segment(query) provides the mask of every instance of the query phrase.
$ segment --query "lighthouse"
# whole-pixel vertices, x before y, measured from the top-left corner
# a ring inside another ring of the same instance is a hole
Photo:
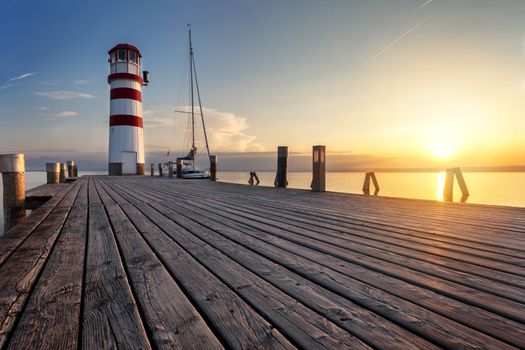
[[[141,90],[143,85],[147,85],[147,72],[144,70],[144,77],[141,76],[141,55],[138,49],[134,46],[126,44],[118,44],[109,51],[110,73],[107,80],[110,85],[109,154],[109,175],[145,175],[145,169],[143,130],[142,105],[142,95]]]

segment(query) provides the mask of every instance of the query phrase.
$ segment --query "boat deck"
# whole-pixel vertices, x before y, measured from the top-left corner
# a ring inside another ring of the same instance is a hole
[[[525,348],[525,208],[499,207],[257,187],[203,181],[150,177],[83,177],[66,186],[0,240],[0,349],[63,348],[127,348],[236,349],[259,348],[284,349],[433,349],[437,348],[488,349]]]

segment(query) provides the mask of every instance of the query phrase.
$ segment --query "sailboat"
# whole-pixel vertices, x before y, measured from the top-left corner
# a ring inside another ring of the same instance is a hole
[[[203,127],[206,150],[208,157],[208,163],[210,159],[210,154],[202,106],[198,82],[192,43],[191,25],[188,25],[189,47],[189,61],[190,83],[191,112],[187,111],[175,111],[179,113],[186,113],[191,114],[191,136],[192,144],[190,149],[186,156],[177,158],[178,161],[182,160],[183,165],[181,177],[184,179],[210,179],[209,167],[203,170],[196,169],[196,164],[197,148],[195,144],[195,126],[196,116],[194,96],[197,92],[197,97],[199,109],[198,113],[201,119]]]

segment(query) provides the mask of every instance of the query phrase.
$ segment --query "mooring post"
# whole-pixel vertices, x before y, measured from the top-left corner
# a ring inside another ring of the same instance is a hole
[[[163,175],[162,163],[160,163],[158,164],[159,176],[162,177]]]
[[[171,178],[173,177],[173,162],[170,161],[168,164],[168,177]]]
[[[69,177],[73,177],[74,175],[74,163],[75,165],[74,161],[67,161],[66,164],[67,164],[68,176]]]
[[[78,167],[75,163],[75,165],[73,165],[73,175],[74,177],[78,177]]]
[[[60,163],[60,170],[59,181],[60,183],[64,183],[66,182],[67,168],[67,164],[65,163]]]
[[[153,176],[154,176],[154,167],[155,169],[154,163],[151,163],[150,168],[150,175]]]
[[[218,159],[217,155],[210,155],[210,180],[213,181],[217,181],[217,163]]]
[[[461,170],[458,166],[457,168],[454,168],[454,173],[457,180],[462,193],[462,201],[465,201],[468,196],[469,196],[469,192],[464,178]]]
[[[58,184],[59,182],[60,168],[60,163],[46,163],[47,183],[48,184]]]
[[[274,187],[281,187],[286,188],[288,184],[287,179],[287,167],[288,147],[286,146],[278,146],[278,150],[277,171],[276,176],[274,183]]]
[[[380,189],[378,183],[377,176],[376,178],[375,172],[368,172],[365,174],[365,178],[362,189],[364,194],[370,194],[370,181],[372,181],[374,188],[374,195],[377,195]]]
[[[364,194],[369,194],[370,192],[370,174],[368,171],[365,175],[365,179],[363,184],[363,188],[362,189]]]
[[[3,189],[3,203],[4,225],[4,232],[6,232],[23,220],[25,216],[25,165],[24,154],[5,154],[0,156],[0,172],[2,173]]]
[[[446,169],[446,175],[444,187],[443,198],[446,201],[453,201],[453,197],[454,177],[454,169],[450,168],[451,169]]]
[[[182,178],[182,174],[183,160],[178,158],[177,157],[176,164],[176,177],[178,178]]]
[[[311,187],[312,191],[319,192],[325,192],[326,188],[326,147],[324,146],[318,145],[313,147],[313,151],[312,176],[312,180]]]

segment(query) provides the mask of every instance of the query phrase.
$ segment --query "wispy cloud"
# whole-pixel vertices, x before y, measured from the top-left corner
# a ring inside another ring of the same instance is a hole
[[[27,72],[29,73],[25,73],[19,76],[9,79],[9,81],[14,81],[24,79],[28,77],[32,76],[36,74],[36,72]]]
[[[53,91],[37,92],[33,93],[38,96],[42,96],[47,97],[51,99],[58,100],[69,100],[75,98],[82,98],[87,99],[96,98],[93,95],[85,93],[69,91],[65,91],[61,90],[63,91]]]
[[[76,116],[78,113],[74,111],[61,111],[57,113],[53,116],[60,118],[66,118]]]
[[[83,85],[87,84],[91,82],[90,80],[75,80],[72,82],[76,85]]]
[[[434,14],[431,14],[416,24],[408,30],[398,37],[392,41],[381,50],[369,59],[369,61],[373,61],[374,60],[383,54],[391,48],[408,35],[414,31],[433,17]]]
[[[3,90],[9,88],[13,86],[12,84],[6,84],[4,85],[0,85],[0,90]]]
[[[43,111],[48,110],[48,107],[42,106],[43,107],[39,107],[39,110]]]

